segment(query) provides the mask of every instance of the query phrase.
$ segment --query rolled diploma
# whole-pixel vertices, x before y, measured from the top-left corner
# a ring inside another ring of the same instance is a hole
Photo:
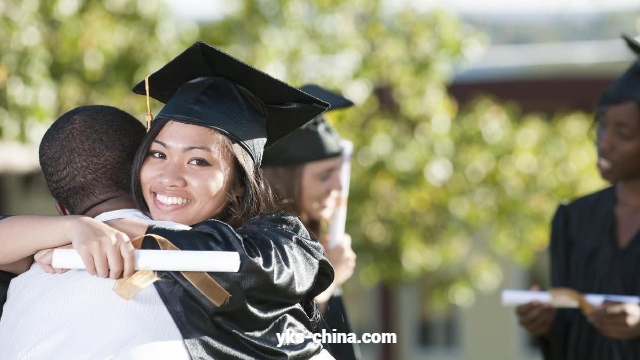
[[[345,232],[346,219],[347,215],[347,202],[349,193],[349,189],[351,170],[351,158],[353,151],[353,144],[351,141],[342,139],[340,143],[343,149],[343,161],[340,172],[340,180],[342,187],[341,198],[330,224],[329,231],[329,246],[332,247],[339,245]]]
[[[578,308],[578,303],[573,301],[558,303],[554,303],[550,293],[545,291],[534,291],[512,290],[502,290],[501,301],[503,306],[517,306],[526,304],[535,301],[546,303],[550,303],[559,308]],[[636,303],[640,304],[640,297],[632,296],[597,294],[584,294],[585,300],[593,306],[600,306],[604,301],[608,301],[624,303]]]
[[[240,265],[240,258],[239,253],[235,252],[221,251],[198,251],[176,250],[135,250],[135,270],[179,271],[216,272],[238,272]],[[52,265],[55,268],[68,269],[85,269],[85,266],[79,254],[73,249],[56,249],[53,254]]]

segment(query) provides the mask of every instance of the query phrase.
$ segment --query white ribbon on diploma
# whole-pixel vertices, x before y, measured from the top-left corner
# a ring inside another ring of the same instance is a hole
[[[168,271],[211,272],[237,272],[240,267],[240,258],[239,253],[226,251],[198,251],[176,250],[135,250],[135,270]],[[52,265],[55,268],[68,269],[86,269],[82,259],[75,249],[55,249],[53,254]]]
[[[343,150],[342,156],[343,160],[342,166],[340,172],[340,180],[342,187],[341,198],[330,224],[329,231],[329,246],[332,247],[339,245],[342,240],[345,230],[347,211],[347,201],[349,194],[349,188],[351,172],[351,159],[353,151],[353,144],[350,140],[340,140],[340,144]]]
[[[502,290],[501,301],[503,306],[517,306],[526,304],[535,301],[543,303],[549,303],[558,308],[576,308],[580,307],[578,301],[569,297],[553,296],[550,292],[544,291]],[[600,306],[603,302],[608,301],[623,303],[635,303],[640,304],[640,297],[634,296],[613,295],[603,294],[582,294],[585,301],[595,307]]]

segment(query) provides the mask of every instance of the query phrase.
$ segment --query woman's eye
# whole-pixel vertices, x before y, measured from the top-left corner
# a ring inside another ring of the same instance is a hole
[[[617,133],[618,137],[619,137],[624,140],[629,140],[634,137],[630,134],[630,133],[622,131],[618,131]]]
[[[161,153],[163,152],[158,151],[150,150],[148,156],[155,158],[162,159],[166,158],[165,154]]]
[[[199,166],[207,166],[210,164],[206,160],[198,158],[196,158],[189,161],[189,164]]]

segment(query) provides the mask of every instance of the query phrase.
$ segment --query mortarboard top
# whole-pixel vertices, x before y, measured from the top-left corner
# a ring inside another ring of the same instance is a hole
[[[340,144],[340,138],[336,132],[321,115],[315,118],[307,124],[277,142],[265,150],[263,162],[263,167],[284,166],[291,166],[338,156],[342,154],[342,148]],[[329,111],[354,106],[353,102],[339,95],[329,91],[317,85],[309,84],[300,88],[301,90],[330,104]]]
[[[166,104],[156,118],[164,118],[180,122],[215,128],[240,143],[249,153],[256,164],[260,165],[264,148],[295,130],[327,109],[327,104],[203,42],[197,42],[147,78],[150,96]],[[144,80],[133,88],[134,93],[146,95]]]
[[[634,101],[640,104],[640,61],[636,60],[633,65],[618,78],[611,85],[604,93],[600,99],[598,106],[606,106],[628,101]],[[640,42],[626,35],[621,35],[629,48],[633,51],[636,56],[640,56]]]

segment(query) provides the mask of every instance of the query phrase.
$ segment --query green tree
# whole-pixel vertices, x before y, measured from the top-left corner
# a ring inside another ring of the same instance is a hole
[[[199,28],[194,24],[180,23],[173,19],[160,0],[139,1],[131,0],[65,0],[49,1],[27,0],[9,0],[0,2],[0,140],[15,140],[36,144],[50,123],[62,113],[74,107],[87,104],[114,104],[126,110],[140,113],[144,103],[135,101],[130,91],[131,87],[152,69],[158,66],[167,57],[177,53],[185,46],[184,37],[192,38]]]
[[[435,306],[450,302],[460,305],[471,305],[476,290],[487,292],[494,291],[502,282],[501,260],[512,259],[522,266],[530,266],[536,253],[547,249],[550,220],[556,207],[560,202],[591,191],[603,186],[594,166],[596,157],[590,116],[582,113],[559,114],[550,118],[534,114],[522,114],[514,107],[485,98],[478,100],[453,117],[442,115],[434,116],[413,128],[414,140],[404,141],[402,135],[385,136],[383,141],[391,144],[398,154],[411,153],[394,159],[376,154],[375,141],[359,150],[377,156],[376,160],[386,164],[374,171],[371,167],[363,169],[371,187],[378,181],[380,187],[369,188],[379,192],[375,197],[363,198],[365,204],[358,209],[365,211],[358,224],[364,237],[372,240],[373,252],[377,257],[388,256],[386,267],[365,265],[366,276],[392,281],[399,281],[422,277],[429,287]],[[397,185],[387,179],[404,177],[404,168],[394,172],[393,162],[399,163],[407,159],[416,165],[406,178],[412,185]],[[376,227],[385,229],[382,237]]]

